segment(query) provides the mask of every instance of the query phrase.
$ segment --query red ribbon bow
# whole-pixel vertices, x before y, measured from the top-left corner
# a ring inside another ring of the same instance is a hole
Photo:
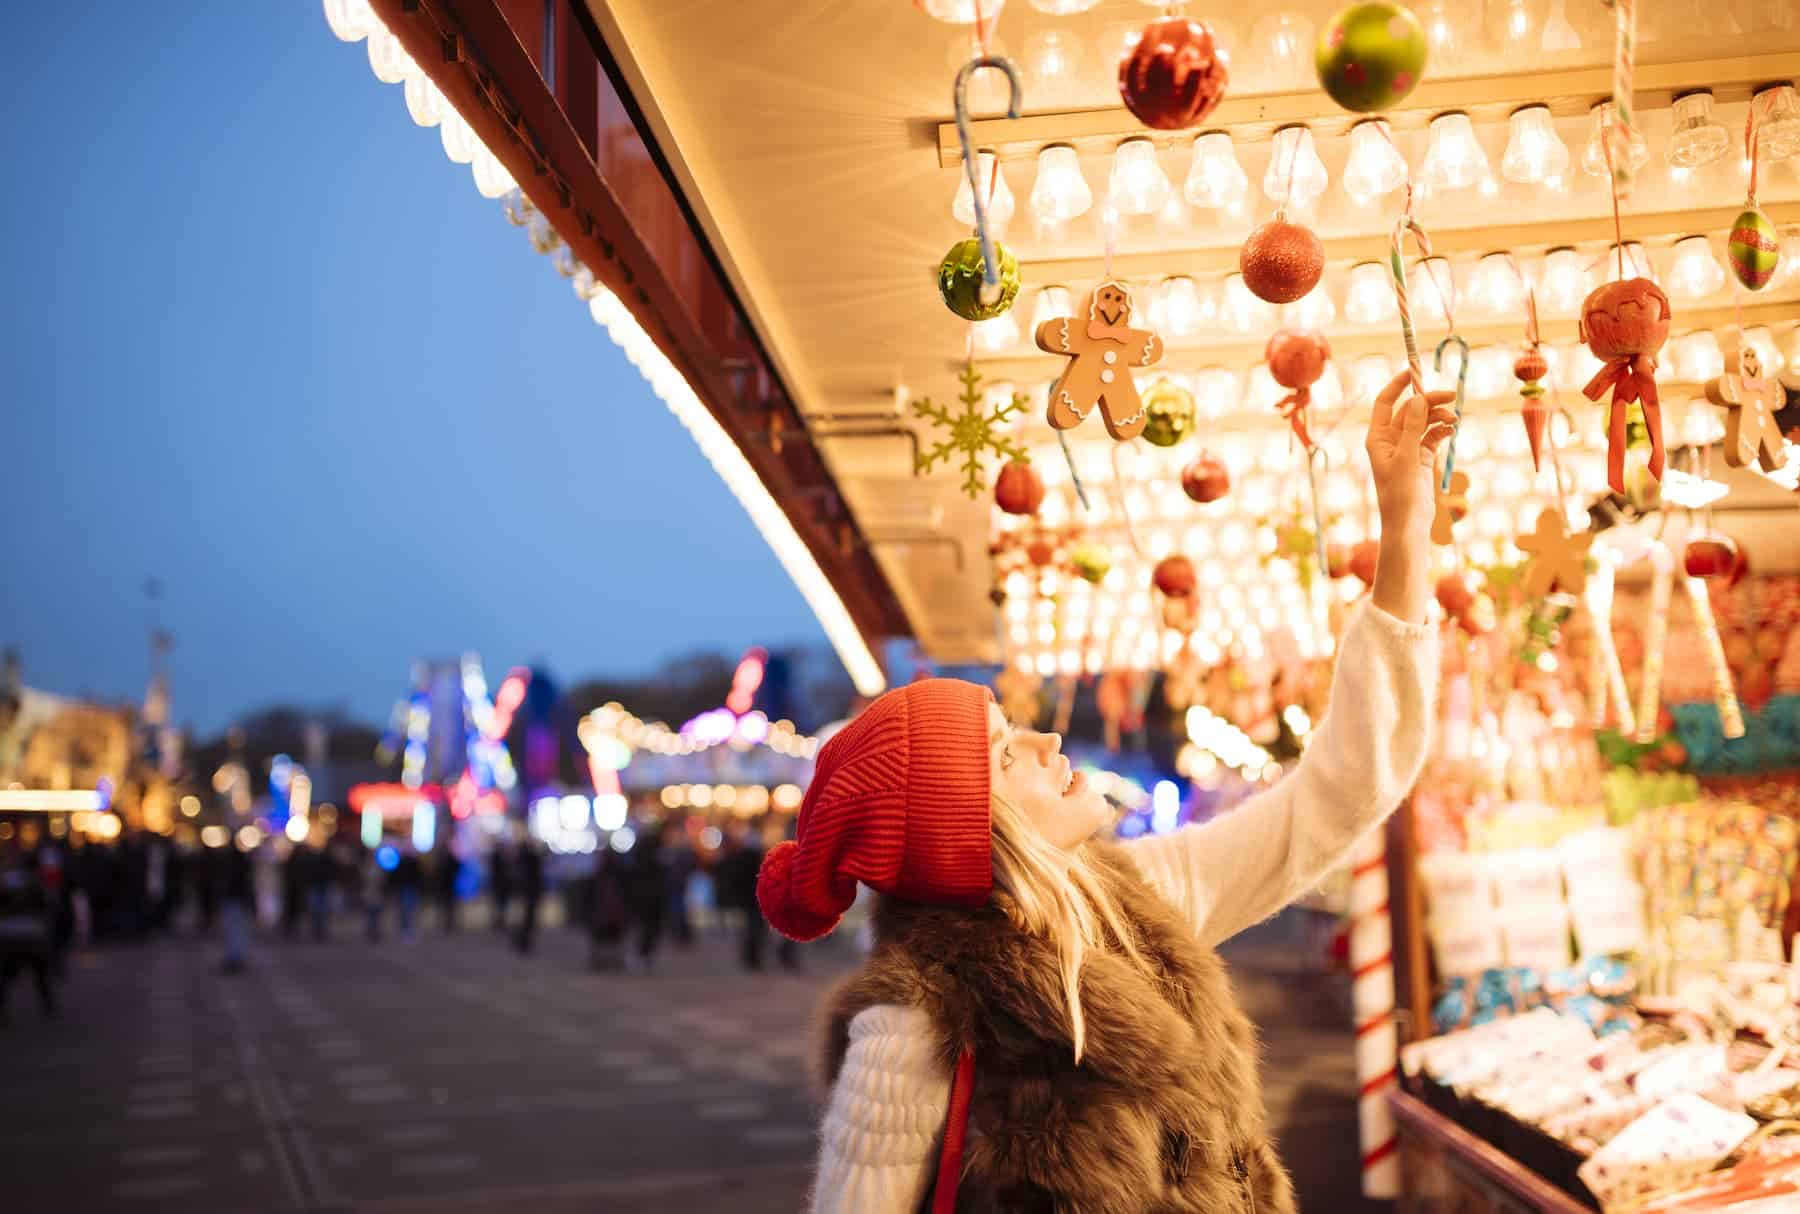
[[[1303,386],[1277,402],[1276,407],[1291,426],[1304,451],[1311,452],[1314,445],[1307,428],[1305,410],[1310,402],[1310,389]]]
[[[1651,444],[1649,471],[1660,482],[1665,464],[1665,452],[1658,391],[1654,379],[1656,359],[1648,353],[1632,356],[1620,356],[1607,361],[1582,391],[1590,400],[1597,401],[1610,390],[1612,397],[1608,420],[1608,484],[1614,493],[1624,494],[1624,456],[1627,444],[1627,404],[1640,401]]]

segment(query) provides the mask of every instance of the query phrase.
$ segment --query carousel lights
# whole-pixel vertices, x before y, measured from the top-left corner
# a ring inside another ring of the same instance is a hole
[[[1065,144],[1055,144],[1044,148],[1039,152],[1037,174],[1030,198],[1030,204],[1034,217],[1042,224],[1048,225],[1073,219],[1087,212],[1093,205],[1093,194],[1081,170],[1075,147]],[[959,190],[958,199],[960,205],[962,195]],[[973,222],[972,212],[968,222]]]
[[[1387,270],[1377,262],[1370,261],[1357,264],[1350,269],[1344,304],[1345,314],[1350,321],[1361,325],[1374,325],[1386,323],[1397,315],[1397,305]]]
[[[453,163],[468,164],[472,161],[478,141],[472,130],[458,112],[451,108],[444,113],[439,124],[440,136],[445,154]]]
[[[1674,254],[1668,275],[1668,289],[1670,294],[1678,299],[1697,300],[1708,298],[1725,285],[1725,272],[1712,251],[1708,238],[1699,234],[1681,238],[1674,247]]]
[[[1003,231],[1015,213],[1016,201],[994,151],[983,150],[977,153],[975,180],[985,192],[986,217],[997,231]],[[953,200],[952,215],[959,222],[972,227],[976,220],[973,188],[966,172],[959,175],[960,184]],[[1034,187],[1033,201],[1035,206],[1036,192]]]
[[[427,128],[437,126],[451,107],[435,84],[422,73],[406,77],[404,84],[404,94],[409,113],[416,124]]]
[[[1673,103],[1673,129],[1668,154],[1669,161],[1680,169],[1695,169],[1712,163],[1724,156],[1730,144],[1730,133],[1713,119],[1714,99],[1711,91],[1704,90],[1677,97]]]
[[[1407,180],[1407,165],[1392,140],[1390,127],[1386,119],[1369,119],[1357,123],[1351,130],[1351,148],[1342,177],[1342,185],[1357,201],[1364,202],[1398,189]]]
[[[1248,191],[1248,178],[1236,156],[1230,134],[1222,131],[1212,131],[1199,135],[1194,142],[1192,162],[1184,187],[1185,198],[1193,206],[1234,212],[1243,205]]]
[[[1304,125],[1290,125],[1275,131],[1268,167],[1263,182],[1264,195],[1278,205],[1289,203],[1302,208],[1307,207],[1323,193],[1328,183],[1326,169],[1318,155],[1310,128]]]
[[[1557,133],[1548,106],[1534,105],[1515,110],[1509,121],[1509,141],[1502,158],[1501,173],[1507,181],[1523,184],[1534,184],[1564,177],[1572,160],[1569,150]]]
[[[1123,141],[1115,152],[1109,184],[1109,204],[1125,215],[1148,215],[1160,211],[1169,202],[1172,187],[1157,158],[1154,144],[1149,138],[1138,137]]]
[[[324,14],[332,33],[342,41],[354,43],[368,36],[372,32],[383,28],[382,24],[373,12],[367,0],[324,0]]]
[[[1591,109],[1590,133],[1582,155],[1582,168],[1590,175],[1602,177],[1610,176],[1605,142],[1607,132],[1613,123],[1613,107],[1611,101],[1601,101]],[[1648,161],[1649,153],[1647,142],[1640,128],[1635,123],[1630,130],[1627,158],[1632,169],[1640,168]]]
[[[423,74],[400,42],[384,25],[378,24],[367,34],[367,50],[372,72],[383,84],[402,84],[407,78]]]
[[[1432,190],[1454,190],[1479,185],[1490,176],[1489,162],[1476,137],[1468,114],[1459,110],[1436,115],[1429,124],[1427,152],[1420,171],[1420,181]]]

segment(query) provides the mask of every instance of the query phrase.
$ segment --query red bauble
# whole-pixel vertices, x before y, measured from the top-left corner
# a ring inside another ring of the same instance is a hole
[[[1738,544],[1725,536],[1690,540],[1685,547],[1683,558],[1685,572],[1688,576],[1703,578],[1726,578],[1735,583],[1742,575],[1740,570],[1747,568],[1748,561]]]
[[[1450,618],[1459,618],[1473,606],[1476,597],[1459,574],[1449,574],[1439,580],[1435,588],[1435,592],[1438,603]]]
[[[1206,26],[1184,18],[1170,18],[1147,25],[1134,50],[1119,63],[1119,89],[1126,107],[1146,126],[1161,129],[1182,129],[1202,121],[1223,96],[1228,79],[1226,67]]]
[[[1292,390],[1307,389],[1321,378],[1330,355],[1329,345],[1323,335],[1307,330],[1281,329],[1272,334],[1265,348],[1265,358],[1271,375],[1280,386]]]
[[[1351,575],[1352,546],[1340,543],[1328,543],[1326,549],[1327,575],[1333,579],[1339,579]]]
[[[1176,554],[1163,558],[1155,567],[1153,573],[1153,584],[1158,591],[1171,598],[1182,599],[1193,595],[1197,586],[1197,572],[1191,560],[1184,555]]]
[[[1662,289],[1646,277],[1605,283],[1590,293],[1583,304],[1579,328],[1581,338],[1598,359],[1606,360],[1656,354],[1667,340],[1671,321],[1670,303]]]
[[[1548,372],[1548,362],[1538,348],[1534,346],[1522,350],[1515,360],[1513,372],[1517,379],[1525,383],[1532,383],[1542,380]]]
[[[995,502],[1003,512],[1015,515],[1035,515],[1045,498],[1046,490],[1041,476],[1029,462],[1014,459],[1005,465],[998,476],[995,487]]]
[[[1359,542],[1352,548],[1349,566],[1350,572],[1367,585],[1372,585],[1375,577],[1379,554],[1379,540],[1365,540]]]
[[[1183,490],[1193,501],[1204,504],[1219,500],[1228,493],[1230,486],[1229,472],[1223,461],[1210,453],[1202,452],[1182,470],[1181,481]]]
[[[1055,559],[1058,546],[1047,537],[1036,537],[1029,541],[1026,547],[1027,559],[1035,566],[1041,568],[1049,566]]]
[[[1241,248],[1239,266],[1245,286],[1260,299],[1273,304],[1284,304],[1300,300],[1318,284],[1324,268],[1324,250],[1319,238],[1305,226],[1277,218],[1254,229]]]

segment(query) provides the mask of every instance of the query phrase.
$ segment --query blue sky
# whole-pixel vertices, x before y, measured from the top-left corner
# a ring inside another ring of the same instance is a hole
[[[404,689],[410,659],[478,649],[492,669],[543,658],[563,678],[641,671],[675,651],[823,639],[808,609],[703,457],[550,267],[407,114],[400,89],[374,80],[363,49],[333,39],[316,3],[186,0],[145,10],[115,3],[28,7],[12,17],[0,56],[11,92],[0,136],[11,185],[4,193],[6,447],[0,642],[19,645],[29,685],[108,698],[140,695],[147,672],[145,579],[161,579],[163,624],[177,637],[172,666],[177,717],[207,732],[267,703],[338,704],[378,721]]]

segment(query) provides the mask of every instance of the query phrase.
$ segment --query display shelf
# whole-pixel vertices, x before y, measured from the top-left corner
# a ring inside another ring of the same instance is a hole
[[[1400,1207],[1404,1214],[1593,1214],[1594,1207],[1572,1197],[1495,1146],[1483,1140],[1406,1091],[1390,1092],[1389,1103],[1398,1124],[1404,1186]]]

